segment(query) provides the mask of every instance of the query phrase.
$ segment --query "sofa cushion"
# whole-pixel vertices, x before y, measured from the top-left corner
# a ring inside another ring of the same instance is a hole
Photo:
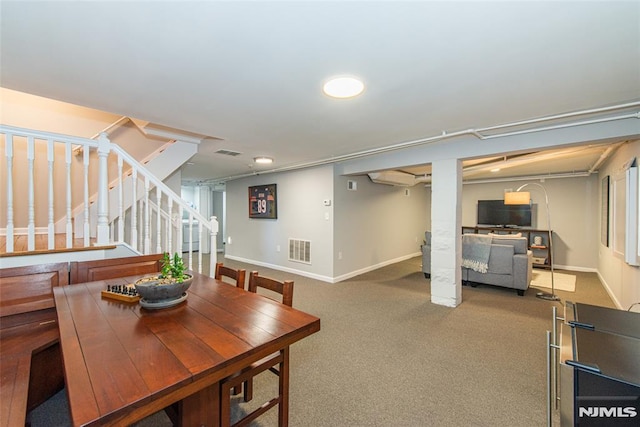
[[[493,237],[492,243],[499,245],[509,245],[514,247],[514,254],[526,254],[528,250],[527,240],[525,237],[517,238]]]
[[[491,245],[491,249],[488,266],[488,273],[512,275],[513,271],[513,265],[514,247],[510,245],[500,245],[495,243]]]

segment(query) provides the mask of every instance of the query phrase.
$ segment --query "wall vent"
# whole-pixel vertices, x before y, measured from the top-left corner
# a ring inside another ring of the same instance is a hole
[[[311,264],[311,255],[310,250],[311,242],[306,240],[296,239],[289,238],[289,260],[304,263]]]
[[[217,150],[214,154],[218,154],[232,156],[234,157],[239,155],[243,153],[224,149],[219,149],[221,150]]]

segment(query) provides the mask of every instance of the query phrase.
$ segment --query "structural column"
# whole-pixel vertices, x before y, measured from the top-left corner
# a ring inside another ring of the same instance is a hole
[[[461,208],[462,182],[462,162],[457,159],[449,159],[432,162],[431,239],[431,302],[437,304],[455,308],[461,302]]]

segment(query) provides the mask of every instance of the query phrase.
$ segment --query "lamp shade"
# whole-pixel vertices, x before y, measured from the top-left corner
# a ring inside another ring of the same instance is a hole
[[[504,194],[504,201],[505,205],[521,205],[530,204],[530,192],[508,192]]]

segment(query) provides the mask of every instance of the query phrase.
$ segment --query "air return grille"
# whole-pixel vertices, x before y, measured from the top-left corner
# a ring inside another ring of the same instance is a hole
[[[236,156],[240,155],[242,153],[238,152],[224,149],[220,149],[215,152],[215,154],[217,154],[226,155],[235,157]]]
[[[311,242],[306,240],[295,239],[289,238],[289,260],[299,262],[306,263],[310,264],[311,255],[310,250]]]

